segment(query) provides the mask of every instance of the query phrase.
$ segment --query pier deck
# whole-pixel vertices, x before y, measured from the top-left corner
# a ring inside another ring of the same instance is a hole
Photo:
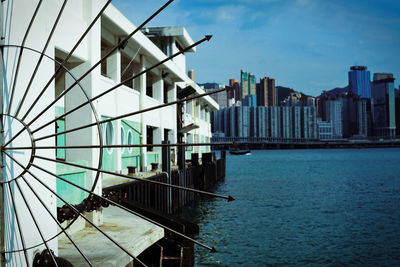
[[[164,236],[164,229],[157,226],[129,213],[122,210],[116,207],[109,206],[108,208],[103,209],[103,225],[99,227],[125,248],[129,250],[133,255],[137,256],[146,249],[159,240]],[[129,256],[95,229],[91,227],[86,227],[82,230],[72,234],[72,238],[94,266],[101,266],[106,267],[117,266],[125,266],[133,260]],[[59,240],[59,256],[64,258],[71,262],[76,267],[83,266],[87,266],[87,264],[68,239],[63,235]]]

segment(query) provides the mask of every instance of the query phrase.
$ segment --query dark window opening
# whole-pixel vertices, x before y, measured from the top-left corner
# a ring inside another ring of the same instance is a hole
[[[164,91],[163,95],[164,99],[163,98],[164,103],[168,103],[168,92],[169,88],[168,84],[164,81],[163,87]]]
[[[134,67],[132,59],[124,54],[125,53],[121,53],[121,81],[123,81],[133,76],[133,67]],[[124,85],[130,88],[133,88],[133,81],[132,79],[124,83]]]
[[[153,132],[154,128],[150,126],[147,126],[147,130],[146,141],[147,144],[153,144]],[[152,146],[148,146],[150,147],[147,147],[147,151],[153,151],[153,147]]]
[[[164,129],[164,141],[168,141],[169,139],[169,134],[170,130],[166,129]]]
[[[101,58],[102,58],[112,49],[112,45],[106,41],[102,39],[101,42]],[[106,59],[101,62],[101,75],[107,77],[108,77],[107,72],[107,59]]]
[[[147,73],[146,76],[146,95],[150,97],[153,97],[153,78],[151,74],[149,73]]]

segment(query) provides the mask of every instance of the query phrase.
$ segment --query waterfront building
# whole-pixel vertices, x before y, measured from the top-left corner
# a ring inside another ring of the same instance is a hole
[[[303,107],[302,111],[303,113],[301,119],[302,117],[302,138],[307,139],[316,139],[317,137],[317,127],[316,114],[316,110],[314,107],[310,106],[305,106],[307,107]]]
[[[371,100],[369,99],[362,98],[357,100],[357,113],[356,121],[357,119],[358,136],[361,137],[366,137],[371,136]]]
[[[266,125],[268,124],[266,108],[261,106],[257,106],[259,107],[256,107],[257,113],[256,123],[257,127],[257,136],[262,138],[267,137],[267,132]]]
[[[342,131],[343,137],[347,138],[352,136],[358,134],[357,111],[357,106],[356,102],[359,98],[359,96],[352,94],[339,94],[341,95],[336,95],[333,99],[340,101],[342,109],[341,112],[342,127]]]
[[[397,114],[396,119],[396,135],[400,135],[400,85],[399,88],[395,90],[395,114]]]
[[[223,122],[218,122],[217,119],[213,120],[213,123],[218,123],[223,126],[216,125],[212,127],[213,131],[213,137],[218,138],[221,142],[221,137],[225,136],[230,140],[247,141],[251,142],[255,140],[264,140],[258,138],[272,138],[276,140],[304,139],[311,140],[318,138],[318,132],[316,118],[316,111],[315,107],[300,107],[302,106],[288,107],[274,106],[268,107],[260,106],[256,107],[242,106],[232,106],[212,113],[214,118],[222,118]],[[220,134],[221,128],[225,134]],[[229,116],[226,115],[227,112],[231,112]],[[223,116],[217,114],[226,114]]]
[[[270,113],[269,122],[270,120],[270,137],[275,138],[281,138],[281,122],[280,115],[281,117],[280,107],[276,106],[272,106],[274,107],[269,107]]]
[[[279,107],[279,108],[281,112],[281,116],[282,134],[282,138],[287,139],[291,138],[293,137],[292,122],[292,109],[291,107],[283,106],[281,107]]]
[[[392,136],[396,135],[396,119],[395,98],[394,81],[393,74],[387,73],[375,73],[374,78],[371,89],[372,93],[373,103],[373,130],[375,136]]]
[[[325,121],[332,121],[334,125],[332,125],[335,138],[346,137],[344,138],[355,137],[363,137],[371,135],[372,123],[371,125],[372,113],[371,99],[361,98],[357,95],[352,93],[342,93],[340,94],[332,95],[328,98],[326,98],[327,94],[324,94],[319,97],[320,107],[323,107],[323,115],[321,119]]]
[[[334,139],[335,138],[341,138],[343,137],[342,118],[342,102],[336,99],[328,99],[326,102],[326,120],[332,122],[333,132]]]
[[[362,98],[371,98],[371,87],[370,80],[371,82],[370,75],[370,71],[368,71],[366,66],[351,66],[348,74],[349,86],[350,92],[359,96]]]
[[[299,106],[295,106],[291,107],[293,111],[293,118],[292,123],[293,121],[293,128],[292,126],[293,132],[293,138],[298,139],[299,139],[302,137],[301,128],[302,130],[301,117],[301,107]]]
[[[333,139],[333,130],[332,121],[326,122],[328,121],[319,121],[317,122],[318,132],[318,139],[323,140],[329,140]]]
[[[184,105],[182,117],[177,118],[177,106],[169,106],[115,120],[113,118],[139,111],[177,100],[177,93],[190,86],[194,94],[201,94],[205,92],[186,75],[186,56],[183,54],[154,68],[130,81],[129,78],[148,69],[169,56],[195,44],[184,27],[154,27],[138,31],[81,81],[82,91],[78,86],[72,87],[68,94],[61,96],[63,92],[75,82],[75,78],[63,71],[59,73],[30,114],[28,119],[39,114],[46,103],[50,103],[60,96],[59,101],[38,117],[38,126],[57,118],[56,127],[52,124],[42,130],[41,135],[50,135],[96,123],[96,118],[100,121],[111,120],[96,127],[87,127],[41,141],[40,146],[58,146],[55,150],[37,151],[35,155],[59,160],[59,162],[40,161],[41,167],[73,183],[78,182],[80,186],[89,190],[95,185],[97,172],[66,165],[60,162],[81,164],[88,167],[119,174],[127,174],[129,165],[145,171],[151,170],[151,163],[161,163],[161,147],[109,147],[103,149],[103,157],[99,157],[99,149],[65,149],[64,146],[98,146],[100,141],[99,136],[104,135],[103,145],[136,145],[159,144],[163,141],[178,142],[178,119],[185,127],[192,124],[198,126],[195,130],[183,134],[186,141],[207,142],[211,137],[209,112],[218,109],[218,104],[209,96],[191,101]],[[62,62],[88,25],[96,16],[106,1],[68,1],[55,33],[45,52],[50,58],[44,57],[30,92],[23,106],[13,105],[10,111],[13,115],[20,106],[20,116],[27,113],[36,97],[59,65],[48,58]],[[71,70],[75,77],[80,77],[114,47],[136,27],[111,4],[71,56],[66,66]],[[27,39],[30,48],[42,51],[45,39],[49,34],[61,4],[44,0]],[[36,9],[37,1],[20,0],[13,2],[12,27],[8,35],[9,43],[20,44],[28,26],[27,13]],[[83,190],[79,190],[42,172],[38,175],[45,181],[52,181],[48,187],[72,204],[80,204],[87,195]],[[59,230],[37,200],[29,201],[33,210],[41,214],[39,221],[45,237],[56,236]],[[25,50],[17,82],[20,86],[28,84],[30,76],[20,74],[32,73],[32,66],[36,65],[39,56],[32,51]],[[132,244],[138,254],[164,236],[163,229],[149,223],[149,239],[140,244]],[[51,193],[40,186],[33,186],[57,218],[56,209],[64,204]],[[31,220],[27,220],[23,226],[23,232],[29,232],[26,241],[30,244],[43,244]],[[115,90],[93,101],[92,106],[87,105],[65,117],[59,117],[92,97],[97,96],[116,86]],[[111,174],[103,174],[92,192],[101,195],[103,186],[113,178]],[[25,266],[22,254],[17,257],[7,255],[7,266]],[[103,224],[103,210],[90,212],[88,216],[95,225]],[[77,232],[85,227],[85,221],[80,217],[68,231]],[[58,242],[56,238],[48,242],[49,248],[59,255]],[[9,234],[15,239],[14,249],[23,249],[15,231]],[[4,72],[12,70],[15,62],[7,61]],[[202,152],[209,151],[209,147],[194,148],[194,152]],[[16,206],[20,209],[24,204],[19,197]],[[27,256],[33,260],[33,250],[28,250]],[[195,46],[186,53],[197,51]],[[172,156],[171,162],[177,162],[176,157]],[[21,97],[22,92],[18,91],[16,97]],[[9,200],[6,209],[10,209]],[[13,214],[9,220],[15,220]],[[22,208],[25,214],[27,208]],[[175,151],[170,155],[176,155]]]

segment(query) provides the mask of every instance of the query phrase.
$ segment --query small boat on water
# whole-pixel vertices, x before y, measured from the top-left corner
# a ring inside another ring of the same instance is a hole
[[[252,150],[238,150],[234,149],[236,150],[230,150],[229,153],[233,155],[244,155],[252,152],[250,151]]]
[[[231,146],[229,150],[229,153],[233,155],[243,155],[251,153],[251,151],[247,145],[242,149],[241,150],[239,146]]]

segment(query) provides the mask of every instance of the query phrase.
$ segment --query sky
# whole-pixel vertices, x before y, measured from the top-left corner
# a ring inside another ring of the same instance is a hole
[[[230,78],[240,79],[240,69],[254,73],[258,82],[261,77],[274,77],[277,85],[286,86],[310,95],[317,96],[321,91],[346,86],[348,82],[348,73],[350,66],[357,65],[367,66],[372,75],[376,72],[392,72],[396,78],[395,85],[398,89],[400,78],[400,0],[223,0],[176,0],[147,25],[149,26],[182,26],[186,28],[194,41],[200,40],[207,34],[213,34],[211,41],[198,45],[196,53],[187,53],[187,69],[195,69],[195,79],[197,83],[214,82],[227,84]],[[113,0],[113,4],[136,25],[140,24],[167,1],[156,0]]]

